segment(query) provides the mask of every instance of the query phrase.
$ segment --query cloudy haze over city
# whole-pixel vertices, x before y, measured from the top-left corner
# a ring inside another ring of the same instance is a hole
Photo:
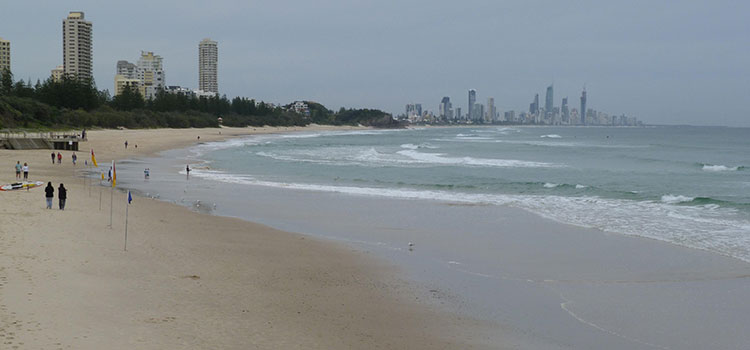
[[[745,17],[750,11],[750,3],[734,1],[691,1],[669,2],[639,1],[566,1],[442,1],[408,0],[395,2],[326,0],[312,1],[133,1],[121,2],[81,1],[5,1],[0,7],[0,36],[12,43],[13,72],[16,79],[45,79],[62,60],[61,21],[72,11],[82,11],[93,24],[93,72],[98,88],[112,90],[117,60],[136,60],[144,50],[162,56],[167,85],[198,87],[198,44],[204,37],[218,41],[219,59],[218,75],[219,93],[285,104],[300,99],[318,101],[329,108],[350,107],[378,108],[394,114],[403,113],[405,104],[418,103],[436,113],[442,96],[450,96],[455,106],[466,108],[468,89],[476,89],[478,102],[493,96],[498,112],[527,110],[536,93],[544,96],[546,87],[554,83],[556,107],[565,96],[575,105],[585,84],[590,108],[636,117],[650,124],[677,124],[750,126],[750,83],[750,24]]]

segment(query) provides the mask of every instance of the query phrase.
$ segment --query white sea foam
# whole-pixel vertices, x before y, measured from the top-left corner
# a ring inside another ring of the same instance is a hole
[[[301,190],[339,193],[353,195],[414,200],[430,200],[450,203],[496,205],[508,205],[532,211],[544,217],[565,223],[594,228],[605,231],[646,237],[694,248],[708,250],[750,262],[750,222],[733,209],[714,206],[676,206],[673,201],[685,201],[691,197],[681,196],[664,196],[665,201],[639,201],[620,199],[609,199],[592,196],[576,197],[529,195],[484,194],[406,189],[402,188],[380,188],[279,182],[260,180],[248,175],[236,175],[210,170],[193,170],[192,175],[222,182]]]
[[[543,187],[548,188],[554,188],[559,186],[559,184],[551,183],[545,183],[543,186]]]
[[[694,199],[695,198],[681,195],[676,195],[668,194],[662,196],[661,199],[662,202],[670,204],[675,204],[693,201]]]
[[[577,184],[576,184],[575,188],[577,189],[581,189],[589,187],[588,186]]]
[[[723,165],[712,165],[704,164],[702,168],[702,170],[707,171],[717,172],[730,171],[737,171],[741,168],[739,166],[731,167]]]
[[[542,138],[563,138],[559,135],[555,134],[547,134],[549,135],[545,135],[539,136]]]
[[[396,153],[410,158],[418,162],[425,164],[454,165],[480,166],[493,167],[534,167],[538,168],[551,167],[560,167],[560,165],[549,163],[538,162],[518,160],[477,158],[469,157],[447,157],[440,153],[427,153],[410,150],[403,150]]]

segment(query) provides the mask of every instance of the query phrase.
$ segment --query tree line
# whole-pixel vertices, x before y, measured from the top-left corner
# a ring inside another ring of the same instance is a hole
[[[223,125],[240,127],[253,126],[303,126],[311,123],[341,125],[354,125],[358,124],[389,127],[397,126],[387,113],[377,110],[342,109],[336,113],[315,102],[307,102],[310,107],[310,114],[297,113],[286,106],[282,107],[243,97],[236,97],[230,100],[217,94],[210,97],[168,93],[160,90],[153,99],[144,99],[138,89],[127,87],[117,96],[112,97],[107,90],[99,91],[92,80],[83,80],[67,77],[57,80],[50,78],[44,81],[37,81],[33,86],[30,81],[13,81],[12,72],[7,71],[0,73],[0,128],[36,128],[95,127],[158,128],[219,127],[218,117],[221,117]]]

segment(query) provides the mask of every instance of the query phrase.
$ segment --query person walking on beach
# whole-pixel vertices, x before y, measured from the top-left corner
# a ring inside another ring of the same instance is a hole
[[[51,154],[52,164],[55,164],[55,152],[52,152]]]
[[[67,196],[67,191],[63,184],[61,183],[58,189],[59,206],[59,210],[64,210],[66,202]]]
[[[125,148],[127,149],[128,145],[128,141],[126,140],[124,143]]]
[[[191,170],[189,166],[189,165],[190,164],[186,165],[186,172],[188,178],[189,176],[189,174]]]
[[[57,155],[58,164],[61,164],[62,156],[60,152],[58,152]]]
[[[22,167],[19,160],[18,162],[17,160],[17,164],[15,166],[16,179],[21,179],[21,175]]]
[[[54,189],[50,181],[48,184],[45,188],[46,208],[51,210],[52,206],[52,202],[54,194]]]
[[[77,154],[76,156],[75,152],[73,152],[72,157],[72,161],[73,165],[76,165],[77,159]]]
[[[23,168],[22,166],[23,172],[23,180],[28,180],[28,178],[29,168],[27,163],[24,163]]]

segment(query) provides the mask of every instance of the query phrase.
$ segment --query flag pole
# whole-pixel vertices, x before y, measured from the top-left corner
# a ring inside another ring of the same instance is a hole
[[[125,231],[125,236],[124,251],[127,251],[127,242],[128,224],[128,216],[129,204],[130,203],[126,204],[126,212]],[[128,195],[129,196],[130,196],[129,192]]]
[[[111,195],[110,212],[110,219],[109,228],[112,229],[113,208],[113,191],[114,187],[111,187]]]

